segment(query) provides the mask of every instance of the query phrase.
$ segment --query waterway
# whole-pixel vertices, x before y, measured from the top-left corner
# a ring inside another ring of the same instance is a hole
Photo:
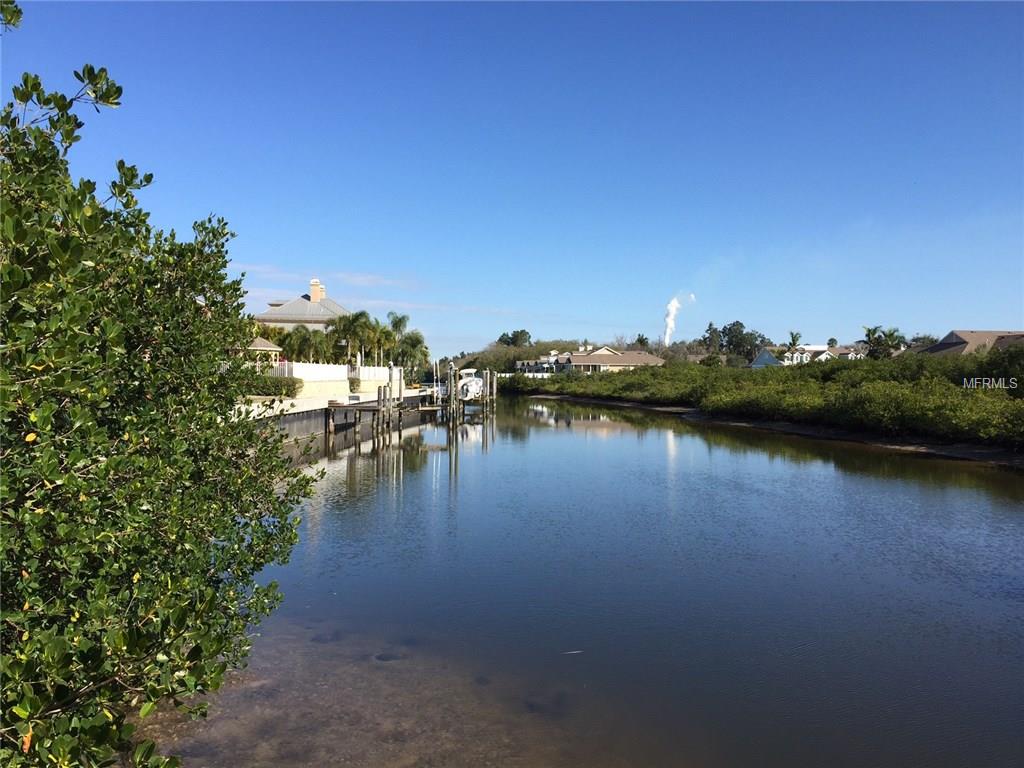
[[[390,448],[346,452],[325,462],[316,495],[302,509],[301,539],[289,563],[269,570],[286,595],[282,607],[259,628],[250,664],[211,699],[211,716],[201,723],[163,723],[164,746],[183,756],[185,766],[766,766],[1002,767],[1024,763],[1024,475],[981,465],[909,456],[863,446],[684,422],[662,415],[525,400],[502,400],[496,417],[459,427],[457,437],[432,424],[406,431]]]

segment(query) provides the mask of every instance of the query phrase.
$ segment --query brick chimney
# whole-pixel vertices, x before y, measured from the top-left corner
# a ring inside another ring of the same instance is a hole
[[[311,303],[318,303],[326,294],[325,289],[317,278],[312,278],[310,281],[309,297]]]

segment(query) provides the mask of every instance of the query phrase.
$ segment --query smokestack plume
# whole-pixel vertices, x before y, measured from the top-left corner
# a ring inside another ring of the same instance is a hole
[[[665,346],[669,346],[676,327],[676,316],[682,305],[679,300],[678,296],[674,296],[670,301],[666,307],[664,336],[663,340]],[[696,301],[695,294],[689,293],[686,300],[688,304]]]

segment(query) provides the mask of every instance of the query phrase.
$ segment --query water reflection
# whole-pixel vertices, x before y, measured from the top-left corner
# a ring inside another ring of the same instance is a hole
[[[682,421],[678,416],[629,408],[604,407],[552,401],[523,405],[520,401],[514,406],[506,402],[506,416],[515,420],[516,407],[524,409],[528,416],[522,439],[527,439],[530,430],[540,428],[588,429],[593,425],[607,429],[633,429],[640,437],[652,430],[699,437],[708,451],[722,449],[733,455],[756,455],[798,463],[825,463],[843,471],[896,480],[916,480],[931,486],[975,488],[1024,502],[1024,483],[1019,472],[972,462],[908,454],[857,443],[800,437],[730,425]]]
[[[493,418],[476,414],[455,430],[427,425],[394,441],[327,460],[317,496],[303,510],[302,540],[289,565],[269,571],[287,594],[283,607],[264,626],[249,669],[216,698],[209,722],[187,727],[165,723],[189,765],[411,765],[632,766],[1011,765],[1019,755],[1020,670],[1024,662],[1024,491],[1020,476],[975,465],[900,455],[859,446],[687,423],[662,415],[533,401],[504,401]]]

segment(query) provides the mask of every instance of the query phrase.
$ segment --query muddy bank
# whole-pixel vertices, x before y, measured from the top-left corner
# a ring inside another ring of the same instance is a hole
[[[689,422],[756,429],[815,439],[850,442],[927,457],[981,462],[1024,472],[1024,455],[1002,447],[968,443],[943,444],[913,437],[901,438],[827,426],[811,425],[782,421],[766,421],[750,420],[737,417],[720,417],[707,414],[694,407],[665,405],[554,394],[528,395],[531,399],[551,400],[618,408],[637,409],[675,415]]]

